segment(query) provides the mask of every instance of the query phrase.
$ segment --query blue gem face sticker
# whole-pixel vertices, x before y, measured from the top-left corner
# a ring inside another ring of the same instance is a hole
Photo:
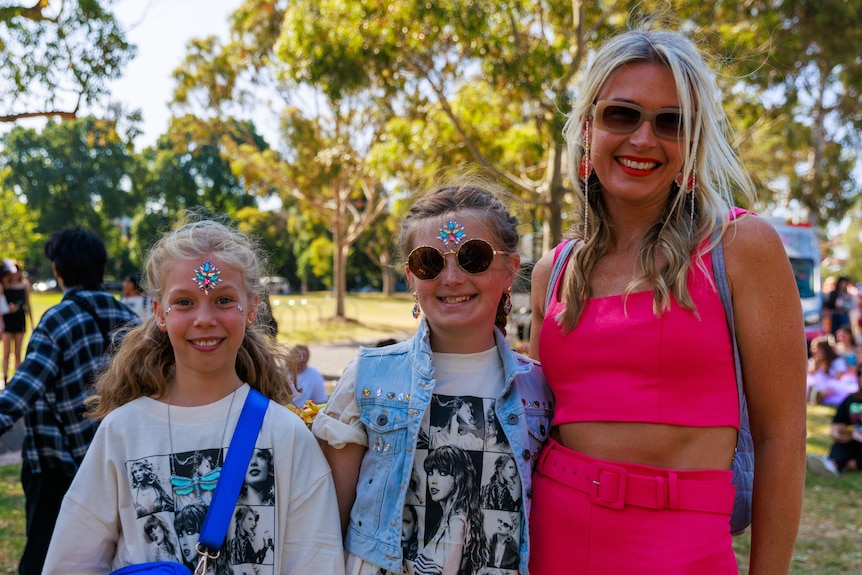
[[[460,244],[464,237],[465,237],[464,226],[458,223],[454,220],[449,220],[448,222],[439,228],[439,238],[447,248]]]
[[[206,296],[222,281],[220,277],[220,271],[218,267],[214,265],[212,261],[208,260],[204,260],[199,267],[195,268],[195,275],[192,279]]]

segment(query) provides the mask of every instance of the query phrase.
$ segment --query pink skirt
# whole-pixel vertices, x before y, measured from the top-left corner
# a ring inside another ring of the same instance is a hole
[[[529,567],[531,575],[606,575],[628,573],[666,575],[739,575],[729,530],[729,521],[734,502],[735,488],[731,483],[732,472],[728,470],[675,471],[634,464],[609,462],[588,457],[549,440],[542,452],[532,482],[533,499],[530,519],[530,552]]]

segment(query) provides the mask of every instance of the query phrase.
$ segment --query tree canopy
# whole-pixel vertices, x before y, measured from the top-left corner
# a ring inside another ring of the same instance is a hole
[[[120,77],[126,64],[136,53],[136,48],[127,42],[124,32],[108,8],[113,0],[35,0],[27,5],[13,0],[0,4],[0,51],[3,55],[3,64],[0,68],[0,122],[14,122],[24,118],[39,117],[76,118],[83,104],[94,104],[107,94],[107,82]]]
[[[549,249],[579,217],[568,208],[575,189],[566,172],[562,124],[592,51],[609,37],[644,19],[687,31],[706,52],[718,76],[734,143],[761,191],[757,211],[791,210],[823,228],[844,218],[859,201],[858,165],[862,132],[862,57],[852,48],[862,40],[862,5],[844,0],[681,0],[670,5],[666,0],[514,0],[390,0],[244,0],[230,16],[230,38],[194,38],[175,72],[174,119],[153,148],[134,154],[135,119],[87,117],[69,122],[50,121],[41,132],[16,128],[0,141],[0,202],[28,206],[36,235],[72,220],[107,229],[110,221],[126,221],[147,237],[128,240],[129,258],[137,259],[151,237],[177,211],[198,204],[232,216],[286,254],[275,261],[279,274],[302,284],[325,275],[338,294],[345,293],[351,248],[356,262],[390,271],[394,205],[430,183],[444,167],[476,164],[503,182],[525,207],[522,232],[533,237],[533,257]],[[7,0],[0,8],[0,48],[10,61],[0,74],[6,121],[34,115],[76,118],[79,105],[105,96],[105,80],[117,77],[136,50],[127,44],[109,11],[110,0],[63,0],[55,5],[40,1],[30,8]],[[257,199],[279,197],[283,208],[276,214],[253,214]],[[261,111],[272,112],[266,127],[259,120]],[[336,316],[344,311],[336,297]]]

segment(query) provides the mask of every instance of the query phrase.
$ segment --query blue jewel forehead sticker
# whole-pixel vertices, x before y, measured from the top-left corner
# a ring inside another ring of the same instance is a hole
[[[221,281],[219,268],[213,264],[211,260],[205,260],[194,270],[196,275],[192,279],[197,285],[200,290],[207,296]]]
[[[452,246],[460,244],[465,235],[464,226],[458,223],[454,220],[450,219],[444,225],[439,228],[439,238],[443,243],[445,247],[449,248],[451,243]]]

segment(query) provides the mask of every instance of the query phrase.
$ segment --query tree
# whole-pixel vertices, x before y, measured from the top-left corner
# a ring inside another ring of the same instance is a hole
[[[0,122],[14,122],[23,118],[46,117],[77,118],[82,104],[93,104],[107,94],[107,82],[120,77],[125,66],[135,55],[137,49],[126,41],[125,35],[112,14],[105,7],[111,0],[60,0],[54,3],[43,0],[35,0],[28,6],[15,2],[5,2],[0,9],[0,52],[5,56],[0,71],[0,101],[5,102],[0,112]]]
[[[345,317],[346,265],[348,252],[359,236],[385,210],[386,190],[382,181],[365,161],[368,152],[378,140],[381,127],[388,116],[360,93],[332,95],[319,87],[305,86],[311,102],[303,108],[297,105],[284,105],[280,119],[283,154],[264,147],[248,138],[231,142],[223,139],[233,170],[242,175],[248,188],[264,194],[275,192],[284,200],[294,197],[306,209],[313,210],[327,221],[332,236],[333,278],[336,319]],[[280,75],[283,80],[275,86],[287,101],[299,91],[302,79],[290,71],[271,50],[276,36],[265,36],[266,30],[248,28],[249,22],[256,26],[271,26],[272,22],[262,20],[250,12],[242,12],[248,3],[234,15],[233,42],[225,47],[210,39],[193,42],[188,58],[174,76],[180,81],[175,96],[177,105],[203,107],[202,115],[216,115],[232,103],[247,96],[239,90],[236,80],[243,73],[258,66],[258,82]],[[253,37],[257,43],[250,45],[242,41]],[[263,62],[272,62],[265,70]]]
[[[355,143],[358,134],[366,134],[374,121],[357,101],[349,103],[328,102],[326,108],[333,116],[321,114],[309,117],[297,108],[288,109],[283,119],[282,134],[292,153],[289,157],[268,153],[248,143],[240,145],[232,156],[240,159],[234,165],[241,164],[248,179],[255,177],[269,189],[276,189],[283,198],[294,197],[307,209],[312,210],[329,225],[332,240],[332,286],[335,292],[335,318],[345,318],[346,270],[348,251],[360,236],[385,211],[387,195],[383,185],[366,163],[362,150]]]
[[[15,193],[3,184],[3,173],[0,173],[0,259],[9,258],[18,261],[35,262],[42,253],[34,254],[32,247],[40,244],[44,240],[44,236],[36,232],[37,223],[34,215]]]
[[[656,17],[666,26],[686,30],[713,55],[738,145],[763,191],[763,206],[797,201],[811,212],[813,221],[839,219],[859,193],[851,171],[858,161],[860,113],[860,56],[848,48],[862,41],[862,6],[845,0],[812,0],[736,2],[678,1],[670,12],[667,3],[650,1],[568,2],[549,0],[538,2],[461,1],[433,2],[406,0],[383,3],[367,0],[345,3],[334,0],[319,2],[293,2],[288,6],[279,47],[303,71],[306,81],[342,90],[372,85],[390,100],[397,95],[429,123],[444,119],[467,155],[541,207],[545,221],[544,252],[560,237],[565,193],[572,191],[566,177],[561,127],[578,74],[592,49],[643,16]],[[494,95],[511,108],[517,107],[523,121],[514,128],[532,122],[533,145],[541,148],[539,155],[526,145],[528,162],[520,164],[494,154],[495,144],[482,129],[483,121],[496,111],[503,118],[506,108],[493,102]],[[452,99],[463,96],[467,89],[481,98],[458,106]],[[484,116],[469,111],[486,106]]]
[[[370,0],[345,3],[334,0],[318,2],[289,3],[277,48],[292,75],[336,97],[365,87],[366,92],[377,97],[379,106],[401,107],[402,116],[428,122],[430,113],[441,115],[457,138],[461,156],[479,164],[547,210],[548,239],[561,236],[560,216],[566,187],[563,180],[561,118],[570,81],[583,57],[580,20],[582,10],[567,2],[512,2],[470,1],[426,2],[403,0],[383,4]],[[493,155],[467,111],[477,107],[465,106],[460,115],[452,99],[472,85],[482,95],[494,94],[498,99],[484,118],[512,117],[511,113],[498,114],[509,107],[516,108],[521,120],[509,123],[515,132],[527,126],[543,150],[536,160],[526,165],[521,159],[508,165],[491,159]]]
[[[611,0],[602,2],[462,0],[322,1],[248,0],[233,16],[235,37],[230,47],[209,60],[218,67],[188,77],[210,78],[209,101],[243,103],[250,92],[241,90],[243,77],[267,83],[298,100],[303,98],[302,85],[332,104],[361,96],[389,118],[384,131],[375,131],[368,154],[378,154],[377,166],[390,165],[381,182],[398,181],[409,187],[443,165],[468,161],[480,164],[536,208],[536,216],[525,218],[542,226],[541,251],[547,251],[564,232],[567,194],[577,193],[566,173],[562,125],[580,72],[594,48],[645,16],[657,18],[664,27],[686,29],[714,58],[737,145],[764,193],[762,206],[800,202],[822,219],[836,219],[857,194],[851,172],[858,143],[859,58],[845,46],[860,35],[859,7],[843,0],[752,1],[748,2],[679,0],[671,6],[664,0]]]
[[[751,9],[760,13],[771,33],[767,65],[742,66],[749,89],[739,93],[760,101],[762,108],[749,115],[749,125],[755,127],[748,134],[743,147],[759,164],[751,172],[777,191],[772,203],[796,203],[806,210],[813,225],[840,221],[860,195],[860,187],[853,173],[861,158],[859,150],[862,142],[862,74],[860,67],[862,60],[857,50],[847,48],[862,43],[862,5],[842,0],[790,0],[781,2],[768,1],[751,3]]]
[[[862,281],[862,221],[859,217],[858,208],[854,210],[854,217],[850,217],[850,222],[844,234],[844,246],[846,247],[848,257],[847,264],[841,272],[841,274],[852,278],[854,282]]]
[[[112,243],[119,240],[121,231],[117,223],[122,218],[135,211],[138,205],[136,197],[131,193],[132,183],[129,177],[134,165],[132,143],[129,135],[116,131],[116,122],[90,117],[80,119],[48,122],[41,131],[16,127],[0,138],[0,167],[3,171],[3,185],[16,194],[20,201],[26,202],[27,209],[38,222],[36,232],[45,236],[65,227],[81,225],[91,228],[103,238],[109,249],[109,256],[113,259]]]
[[[287,213],[283,211],[262,211],[255,207],[247,207],[237,211],[236,218],[240,230],[258,240],[269,258],[269,273],[286,278],[293,285],[297,285],[298,279],[296,273],[297,267],[297,258],[294,251],[296,240],[287,217]]]
[[[257,145],[265,147],[263,140],[255,132],[251,123],[228,118],[224,120],[214,119],[207,121],[191,116],[172,118],[167,133],[161,136],[153,148],[144,151],[142,155],[146,167],[139,182],[140,194],[171,218],[188,208],[202,208],[232,216],[242,208],[255,205],[255,198],[248,193],[241,177],[234,173],[226,156],[228,150],[232,150],[234,140],[248,138]]]

